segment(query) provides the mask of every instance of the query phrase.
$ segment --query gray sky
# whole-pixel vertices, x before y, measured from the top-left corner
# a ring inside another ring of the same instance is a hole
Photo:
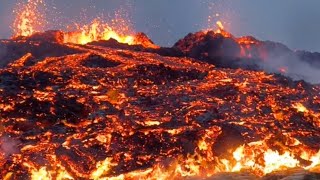
[[[238,36],[243,35],[252,35],[262,40],[271,40],[281,42],[293,49],[300,49],[312,51],[320,51],[320,0],[46,0],[49,11],[48,16],[49,21],[53,21],[48,28],[58,28],[80,20],[89,22],[102,13],[106,15],[113,14],[116,9],[122,8],[127,9],[131,17],[135,31],[141,31],[145,32],[158,44],[166,46],[170,46],[180,38],[190,32],[194,32],[208,27],[207,18],[209,15],[220,14],[219,18],[225,23],[226,29]],[[0,0],[0,38],[6,38],[10,36],[11,32],[9,27],[13,19],[11,12],[15,3],[20,0]],[[83,15],[84,7],[86,10],[86,19]],[[52,9],[55,5],[56,10]],[[219,19],[215,17],[214,21]],[[214,27],[214,22],[211,26]]]

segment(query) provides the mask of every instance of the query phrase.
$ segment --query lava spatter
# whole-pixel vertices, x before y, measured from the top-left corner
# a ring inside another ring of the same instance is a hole
[[[13,37],[25,36],[29,36],[37,32],[42,31],[43,31],[46,24],[45,16],[44,12],[41,11],[41,8],[45,7],[45,2],[42,0],[28,0],[28,1],[24,3],[22,2],[17,4],[17,5],[14,10],[14,13],[16,16],[12,26],[13,32]]]

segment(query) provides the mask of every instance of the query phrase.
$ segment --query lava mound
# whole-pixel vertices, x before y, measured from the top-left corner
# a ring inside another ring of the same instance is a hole
[[[289,54],[293,53],[290,49],[280,43],[268,42],[259,41],[253,37],[248,36],[237,38],[227,32],[223,31],[223,33],[217,33],[213,31],[204,32],[200,30],[200,32],[187,34],[187,36],[175,43],[174,47],[182,51],[188,56],[199,59],[202,59],[208,62],[216,65],[220,67],[235,68],[259,69],[258,63],[263,60],[273,57],[272,58],[279,56],[283,54]]]
[[[319,84],[318,76],[320,67],[320,54],[303,51],[293,51],[283,44],[270,41],[261,41],[250,36],[236,37],[222,29],[218,31],[202,31],[188,34],[187,36],[179,40],[172,48],[182,52],[183,52],[185,56],[191,57],[214,65],[218,67],[237,69],[238,68],[249,70],[261,71],[261,70],[266,72],[282,74],[295,80],[304,80],[312,83]]]

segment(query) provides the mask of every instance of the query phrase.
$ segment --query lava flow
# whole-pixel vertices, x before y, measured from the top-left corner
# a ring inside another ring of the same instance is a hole
[[[261,57],[255,55],[252,47],[267,47],[266,43],[250,37],[237,38],[223,29],[222,23],[218,23],[220,30],[200,32],[191,34],[180,40],[171,48],[159,48],[141,32],[135,36],[107,35],[114,31],[97,19],[77,32],[66,33],[61,31],[38,32],[16,36],[12,39],[0,40],[0,47],[6,51],[0,58],[0,178],[5,179],[56,179],[60,180],[83,179],[111,179],[115,180],[136,179],[150,180],[161,179],[265,179],[320,179],[320,86],[255,69],[233,67],[233,63],[229,59],[235,58],[240,61]],[[144,45],[134,41],[140,39],[150,45]],[[236,51],[227,49],[236,47]],[[225,63],[223,68],[219,62]]]

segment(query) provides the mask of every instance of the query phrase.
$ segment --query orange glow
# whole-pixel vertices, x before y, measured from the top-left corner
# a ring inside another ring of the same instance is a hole
[[[34,55],[29,52],[12,63],[1,78],[9,88],[0,91],[7,94],[0,96],[0,150],[6,149],[1,136],[5,133],[19,140],[17,152],[8,142],[10,156],[6,156],[5,152],[0,151],[0,164],[5,164],[7,169],[0,171],[6,179],[26,174],[33,180],[99,179],[112,180],[138,179],[145,180],[163,180],[197,178],[204,179],[224,172],[249,172],[258,178],[273,172],[297,168],[312,172],[320,172],[320,153],[319,146],[313,147],[307,143],[309,136],[317,141],[320,113],[311,105],[320,103],[319,91],[308,89],[302,87],[294,88],[273,75],[260,71],[249,71],[240,69],[216,68],[209,64],[189,58],[167,57],[149,52],[133,51],[92,45],[80,46],[95,41],[114,39],[119,42],[133,45],[137,44],[152,48],[154,44],[149,44],[128,32],[129,27],[124,26],[117,28],[96,18],[88,25],[82,26],[79,31],[64,33],[64,45],[57,45],[82,51],[68,55],[61,55],[37,59],[25,68],[24,63]],[[21,15],[17,17],[15,36],[29,36],[38,31],[35,13],[40,0],[29,1]],[[213,35],[230,40],[239,48],[239,56],[251,58],[256,56],[250,50],[260,43],[252,37],[235,38],[225,30],[222,21],[217,21],[218,30],[214,31]],[[125,19],[118,19],[114,21],[125,21]]]
[[[135,44],[134,37],[134,36],[129,35],[125,35],[120,32],[118,32],[108,25],[108,24],[104,23],[97,19],[95,19],[91,24],[83,26],[79,32],[73,32],[65,33],[64,38],[64,43],[85,44],[95,41],[104,40],[114,39],[121,43],[125,43],[130,45]]]
[[[226,167],[222,168],[228,171],[236,172],[247,169],[253,170],[256,174],[261,176],[276,171],[284,170],[292,168],[299,167],[303,168],[307,170],[312,168],[319,164],[319,153],[308,151],[302,150],[305,148],[300,142],[295,139],[290,139],[288,143],[293,143],[290,145],[298,147],[290,150],[288,149],[281,153],[277,150],[273,150],[268,146],[266,141],[268,138],[266,140],[262,141],[253,142],[239,147],[233,152],[233,160],[229,159],[222,159],[221,162]],[[297,157],[302,156],[306,154],[303,159],[313,162],[310,166],[306,166],[301,164]],[[234,161],[236,163],[230,163]]]
[[[130,20],[123,16],[120,11],[117,11],[115,15],[115,19],[112,19],[110,24],[104,22],[99,18],[94,19],[90,24],[81,26],[77,25],[78,31],[70,32],[64,32],[63,39],[63,43],[83,44],[82,45],[95,41],[106,40],[114,39],[120,43],[131,45],[141,45],[148,48],[159,48],[147,39],[138,35],[133,34],[133,29],[132,31]],[[47,23],[45,20],[45,13],[40,11],[40,8],[44,8],[45,4],[43,0],[28,0],[27,3],[18,3],[16,7],[14,12],[16,15],[14,22],[12,26],[13,32],[13,39],[20,36],[27,37],[39,32],[43,31],[44,27]]]
[[[220,30],[224,30],[224,27],[221,21],[217,21],[216,23],[218,27]]]
[[[91,178],[94,179],[99,179],[103,174],[108,172],[111,168],[113,166],[111,160],[112,162],[112,158],[108,158],[106,159],[102,162],[99,162],[96,167],[98,168],[95,171],[91,173]]]
[[[42,167],[37,171],[38,170],[34,170],[31,172],[31,176],[32,180],[48,180],[52,179],[51,175],[50,175],[48,171],[47,173],[46,167]]]
[[[308,110],[304,105],[300,103],[297,103],[292,106],[299,112],[303,112],[301,113],[308,112]]]
[[[12,26],[13,30],[13,37],[24,36],[29,36],[43,29],[45,22],[44,14],[39,10],[39,6],[44,6],[44,4],[43,0],[28,0],[27,3],[19,3],[15,9],[14,12],[16,16]]]
[[[75,68],[94,54],[91,45],[87,53],[76,54],[60,57],[50,57],[31,67],[37,71],[46,71],[50,68],[58,69],[65,68],[72,70],[78,76],[91,78],[100,83],[93,85],[82,83],[79,77],[71,79],[65,87],[67,92],[81,91],[87,93],[75,101],[90,107],[90,100],[95,106],[91,114],[82,116],[81,120],[75,123],[62,118],[57,126],[71,131],[63,133],[41,129],[40,133],[24,136],[25,131],[13,129],[11,125],[3,127],[4,131],[14,133],[22,138],[33,143],[24,144],[19,153],[13,156],[12,162],[18,169],[22,164],[26,174],[35,179],[140,179],[145,180],[162,179],[205,178],[214,176],[219,173],[232,172],[249,172],[259,177],[278,171],[283,171],[293,168],[300,168],[308,171],[319,172],[320,154],[319,149],[310,147],[296,137],[308,137],[312,132],[308,128],[298,127],[288,132],[282,131],[281,126],[287,129],[292,128],[289,119],[299,113],[302,122],[306,121],[318,128],[319,112],[306,107],[308,100],[278,100],[273,95],[297,97],[303,91],[298,88],[291,88],[285,85],[278,85],[274,76],[263,72],[236,70],[223,71],[216,68],[209,70],[211,66],[204,63],[195,62],[187,59],[164,57],[163,62],[169,62],[167,66],[182,61],[185,66],[209,71],[205,80],[199,80],[197,86],[185,84],[176,86],[169,90],[165,90],[154,84],[147,86],[134,85],[142,95],[164,93],[163,98],[158,101],[171,104],[173,97],[180,102],[182,107],[187,109],[184,114],[180,114],[179,124],[174,120],[174,127],[170,125],[173,113],[181,108],[172,110],[163,106],[156,106],[152,108],[141,108],[142,104],[133,104],[127,102],[138,102],[136,97],[129,96],[123,88],[125,83],[118,81],[118,73],[135,73],[122,67],[118,69],[114,68],[110,74],[110,68],[84,68],[83,72]],[[46,89],[39,87],[32,90],[32,99],[40,104],[44,102],[53,102],[57,101],[56,93],[49,84]],[[232,147],[225,147],[224,139],[218,139],[228,133],[229,129],[222,129],[226,123],[244,131],[239,136],[244,139]],[[125,62],[117,50],[111,48],[105,53],[101,52],[102,62],[108,61]],[[143,59],[143,63],[156,63],[159,56],[141,52],[125,51],[135,57],[149,56]],[[8,101],[1,102],[0,107],[5,107],[5,113],[14,113],[18,111],[15,98]],[[217,108],[215,112],[224,114],[220,120],[206,112],[213,107]],[[111,85],[101,79],[106,76],[115,78],[119,84]],[[22,115],[23,118],[14,118],[14,123],[24,126],[28,119]],[[180,94],[193,96],[204,99],[193,99],[189,101],[175,94]],[[126,63],[134,66],[138,59],[127,58]],[[217,88],[222,93],[229,91],[225,96],[215,96]],[[263,92],[267,95],[260,99],[254,92]],[[33,162],[37,154],[44,162]],[[261,117],[258,113],[265,107],[269,107]],[[129,115],[139,115],[136,120],[131,120]],[[15,176],[9,172],[4,172],[6,177]],[[149,77],[155,76],[155,71],[150,71]],[[240,116],[248,112],[255,115]],[[18,94],[26,100],[29,96]],[[60,79],[49,79],[54,83]],[[99,72],[95,77],[89,74]],[[52,112],[58,112],[54,105]],[[21,68],[12,64],[11,68]],[[33,112],[28,103],[27,109]],[[32,124],[32,129],[39,127]],[[162,69],[161,76],[166,75]],[[231,104],[235,109],[228,108]],[[40,113],[39,121],[43,120]],[[246,135],[247,131],[254,134]],[[269,85],[266,81],[275,83]],[[84,49],[87,47],[74,46]],[[162,109],[167,112],[159,113]],[[85,99],[92,95],[92,99]],[[233,97],[228,100],[224,97]],[[158,152],[153,152],[159,147]],[[122,113],[118,109],[123,108]],[[253,141],[252,135],[256,136]],[[315,95],[315,100],[319,101]]]
[[[225,37],[232,37],[232,36],[229,32],[225,31],[223,24],[221,21],[217,21],[216,24],[218,28],[219,29],[215,30],[215,33],[223,35]]]
[[[72,32],[68,32],[64,33],[64,43],[82,44],[83,45],[91,42],[104,40],[108,40],[113,39],[120,43],[122,43],[130,45],[142,45],[143,47],[150,48],[159,48],[158,46],[154,44],[144,37],[137,34],[136,35],[130,34],[131,35],[125,34],[130,31],[130,27],[129,26],[125,26],[126,23],[122,23],[123,25],[116,27],[108,25],[110,24],[105,23],[98,19],[94,19],[89,25],[85,25],[81,27],[79,31]],[[122,19],[116,19],[118,20],[113,20],[113,22],[123,22],[126,20]]]

